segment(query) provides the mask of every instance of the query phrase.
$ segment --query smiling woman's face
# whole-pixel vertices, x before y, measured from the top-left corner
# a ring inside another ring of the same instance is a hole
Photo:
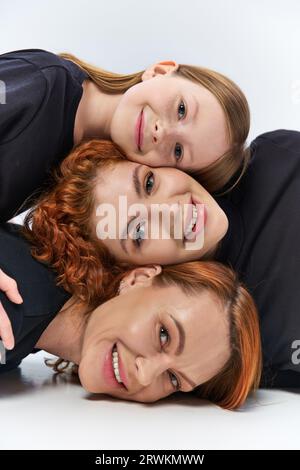
[[[145,74],[142,82],[132,87],[122,95],[114,113],[111,123],[110,133],[112,140],[122,148],[130,160],[154,167],[163,166],[171,166],[190,172],[202,169],[213,163],[230,149],[230,141],[224,111],[216,97],[205,87],[190,80],[173,73],[162,74],[157,72],[154,77],[149,78],[149,74]]]
[[[187,295],[176,285],[163,287],[153,286],[151,279],[160,266],[137,268],[128,276],[120,295],[103,304],[94,311],[90,317],[84,337],[81,360],[79,366],[79,377],[84,388],[91,393],[102,393],[123,399],[141,402],[154,402],[179,390],[187,392],[210,379],[218,373],[230,357],[229,328],[228,316],[218,298],[205,289],[199,294]],[[115,344],[119,353],[115,360],[117,369],[126,387],[117,381],[112,370],[112,351]]]
[[[182,171],[172,168],[152,168],[132,162],[122,161],[101,170],[95,192],[97,211],[95,222],[98,237],[115,257],[119,261],[140,265],[148,263],[170,264],[200,259],[214,250],[227,231],[228,225],[228,220],[225,214],[210,194],[194,179]],[[108,220],[107,203],[116,213]],[[157,212],[158,207],[163,209],[163,216]],[[112,222],[115,226],[115,231],[109,231],[108,227],[113,227]],[[126,202],[127,211],[119,201]],[[133,204],[141,204],[138,208]],[[104,238],[106,232],[109,238]]]

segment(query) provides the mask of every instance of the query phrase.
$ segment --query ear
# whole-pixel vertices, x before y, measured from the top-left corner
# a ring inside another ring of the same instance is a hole
[[[162,61],[156,63],[149,67],[145,70],[142,76],[142,81],[144,81],[159,75],[167,75],[172,73],[178,70],[179,66],[178,62],[172,61]]]
[[[135,287],[146,286],[151,284],[153,278],[161,273],[162,269],[161,265],[148,265],[150,266],[138,267],[134,269],[127,274],[125,276],[121,282],[119,288],[119,294],[121,295],[131,289]]]

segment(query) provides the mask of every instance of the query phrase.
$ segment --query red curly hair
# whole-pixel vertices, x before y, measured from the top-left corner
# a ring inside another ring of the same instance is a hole
[[[26,216],[24,221],[23,234],[32,246],[31,253],[35,259],[51,266],[57,273],[57,284],[77,297],[81,302],[95,308],[102,300],[112,297],[114,293],[113,283],[124,270],[115,260],[101,241],[97,238],[92,226],[92,217],[95,207],[94,189],[99,179],[101,169],[127,159],[116,145],[109,141],[99,140],[91,140],[74,147],[70,154],[65,158],[58,169],[54,170],[49,190],[43,193]]]
[[[25,219],[23,233],[31,244],[31,252],[36,259],[49,265],[58,273],[57,282],[85,304],[94,309],[102,302],[116,295],[119,282],[125,274],[132,266],[118,264],[96,236],[92,220],[96,204],[94,189],[99,179],[101,169],[126,159],[119,148],[109,141],[93,140],[79,144],[61,164],[60,168],[53,173],[53,184],[47,192],[42,195]],[[173,266],[164,266],[161,274],[154,279],[155,285],[175,284],[188,294],[200,292],[204,289],[209,289],[221,300],[229,315],[231,355],[229,360],[215,377],[195,389],[193,393],[200,397],[209,399],[226,409],[235,409],[243,403],[250,392],[258,386],[261,373],[261,351],[258,316],[254,302],[233,271],[218,263],[197,261]]]

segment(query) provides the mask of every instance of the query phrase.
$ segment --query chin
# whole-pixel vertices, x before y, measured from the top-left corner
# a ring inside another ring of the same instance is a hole
[[[229,223],[228,219],[226,215],[223,211],[221,211],[214,225],[214,230],[211,231],[211,233],[215,233],[213,242],[212,240],[212,245],[218,243],[223,239],[227,232],[228,231]]]
[[[225,213],[223,211],[223,225],[222,223],[223,230],[220,237],[219,241],[225,236],[228,230],[229,224],[228,218],[227,217]]]
[[[92,377],[90,377],[84,373],[80,367],[79,368],[78,375],[80,382],[82,386],[86,392],[95,394],[96,393],[101,393],[101,390],[99,390],[99,386],[96,385]]]
[[[98,389],[100,388],[95,386],[95,385],[83,382],[82,380],[81,383],[81,384],[85,391],[91,394],[95,394],[106,393],[104,392]]]

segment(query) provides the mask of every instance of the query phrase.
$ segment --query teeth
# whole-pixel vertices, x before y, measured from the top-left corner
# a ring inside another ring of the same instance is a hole
[[[185,236],[187,237],[191,233],[194,226],[197,220],[197,215],[198,215],[196,206],[194,204],[193,206],[192,217],[191,221],[189,225],[185,231]]]
[[[115,376],[116,380],[120,383],[122,383],[121,377],[120,376],[118,360],[118,353],[116,349],[116,347],[114,347],[112,353],[112,363]]]

